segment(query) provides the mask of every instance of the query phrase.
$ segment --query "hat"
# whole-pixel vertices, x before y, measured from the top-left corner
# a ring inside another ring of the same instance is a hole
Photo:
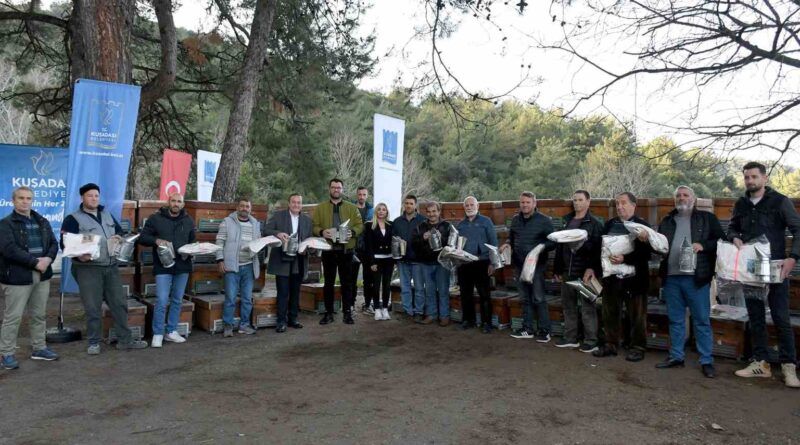
[[[94,183],[88,183],[80,187],[79,191],[81,196],[85,194],[87,192],[91,190],[97,190],[99,194],[100,190],[100,189],[98,185]]]

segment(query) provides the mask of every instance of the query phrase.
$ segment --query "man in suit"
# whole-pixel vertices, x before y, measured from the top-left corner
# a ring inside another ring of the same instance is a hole
[[[278,310],[278,316],[276,332],[281,333],[286,331],[287,326],[297,329],[304,327],[297,321],[299,306],[299,298],[300,286],[308,271],[308,259],[307,254],[288,256],[282,247],[272,247],[268,262],[267,273],[276,276]],[[288,210],[276,211],[264,226],[263,235],[273,235],[285,242],[294,234],[299,242],[311,236],[312,222],[310,218],[302,213],[302,196],[296,193],[289,196],[288,201]]]

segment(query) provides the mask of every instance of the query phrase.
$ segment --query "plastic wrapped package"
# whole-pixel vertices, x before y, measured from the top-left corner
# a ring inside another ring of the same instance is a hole
[[[324,251],[331,250],[332,246],[323,238],[319,237],[309,237],[300,242],[298,249],[298,254],[304,254],[307,249],[314,249],[320,251]]]
[[[186,244],[182,246],[178,249],[178,253],[182,255],[194,256],[203,255],[215,254],[217,251],[222,250],[222,247],[217,245],[213,243],[205,242],[195,242],[197,243]]]
[[[452,271],[462,264],[473,262],[478,260],[478,257],[460,249],[456,249],[446,245],[440,252],[438,258],[438,262],[444,267]]]
[[[101,238],[99,235],[83,234],[64,233],[63,238],[64,247],[62,256],[71,258],[78,257],[88,254],[91,255],[91,259],[94,260],[98,259],[100,255],[99,250],[99,243]]]
[[[610,261],[612,256],[623,255],[633,252],[634,248],[634,243],[631,235],[604,235],[602,238],[601,262],[603,273],[603,277],[616,276],[621,278],[635,276],[635,266],[626,264],[614,264]]]
[[[625,221],[624,224],[625,228],[632,234],[637,236],[645,230],[648,234],[648,242],[656,253],[667,254],[669,251],[669,243],[666,237],[649,227],[645,225],[629,221]]]
[[[781,282],[780,275],[782,264],[782,260],[769,261],[770,246],[768,240],[763,235],[744,244],[740,250],[734,244],[723,240],[718,240],[717,245],[716,275],[719,279],[752,284],[776,283]]]
[[[544,250],[545,244],[538,244],[528,253],[524,261],[523,267],[520,276],[520,280],[528,283],[532,283],[541,252]]]
[[[581,229],[571,229],[567,230],[564,230],[553,232],[546,237],[551,241],[562,244],[567,244],[570,249],[574,252],[581,248],[588,238],[588,231]]]
[[[262,237],[249,242],[246,247],[252,254],[256,254],[268,246],[273,247],[281,245],[282,241],[278,238],[274,236],[270,235],[271,236]]]

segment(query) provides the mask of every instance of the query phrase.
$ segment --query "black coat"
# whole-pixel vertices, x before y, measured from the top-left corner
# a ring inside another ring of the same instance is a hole
[[[267,273],[272,275],[288,277],[293,273],[293,261],[301,261],[297,265],[296,270],[305,278],[308,271],[308,257],[307,253],[297,255],[293,257],[285,254],[283,250],[282,246],[275,246],[270,249]],[[280,233],[292,234],[292,223],[290,211],[287,209],[275,212],[261,227],[261,236],[275,236]],[[311,218],[301,212],[298,218],[298,224],[297,233],[298,241],[301,242],[311,237],[312,227],[312,223]]]
[[[391,244],[393,233],[393,224],[387,220],[385,223],[385,235],[381,233],[380,226],[376,225],[373,229],[371,224],[365,227],[364,233],[365,235],[364,239],[366,252],[365,261],[366,264],[372,264],[375,260],[375,254],[384,254],[391,255]]]
[[[622,263],[635,266],[635,276],[628,278],[624,278],[627,290],[639,295],[646,295],[649,287],[649,261],[651,256],[652,250],[649,242],[642,242],[637,237],[634,241],[634,251],[625,255]],[[624,224],[618,216],[607,221],[606,225],[604,226],[603,233],[605,235],[609,234],[614,226]],[[634,215],[629,221],[641,224],[650,227],[644,219]],[[617,280],[616,276],[606,277],[606,280]]]
[[[697,254],[697,260],[695,272],[695,286],[700,287],[711,282],[715,272],[717,241],[725,236],[718,219],[713,213],[693,209],[690,221],[691,240],[692,244],[697,243],[701,244],[704,249]],[[658,231],[665,236],[670,244],[670,251],[675,248],[680,249],[680,245],[672,245],[676,229],[676,220],[677,210],[674,210],[662,219]],[[669,253],[663,256],[660,266],[660,273],[662,280],[666,279],[668,273]]]
[[[192,269],[191,257],[184,258],[176,252],[181,246],[195,242],[195,229],[194,222],[183,208],[176,217],[171,216],[167,207],[163,207],[149,217],[146,222],[138,240],[139,244],[152,247],[153,255],[153,275],[164,274],[173,274],[190,273]],[[170,268],[163,267],[157,254],[156,239],[163,239],[171,242],[176,254],[175,265]]]
[[[430,264],[438,264],[438,256],[440,252],[432,250],[430,246],[429,241],[424,239],[424,233],[429,231],[434,227],[426,220],[418,225],[412,232],[412,242],[419,262]],[[450,235],[450,230],[452,226],[449,222],[443,220],[435,225],[442,237],[442,245],[445,246]]]
[[[578,229],[586,230],[588,235],[587,239],[578,251],[573,253],[570,249],[567,244],[558,244],[556,250],[556,254],[554,266],[554,273],[561,275],[566,275],[565,279],[574,276],[583,276],[586,269],[591,268],[599,278],[602,274],[600,256],[602,242],[603,224],[588,211],[581,221]],[[569,226],[575,215],[574,211],[563,217],[565,228]]]
[[[521,269],[529,252],[539,244],[545,244],[545,248],[540,255],[538,264],[542,265],[546,264],[549,251],[554,250],[557,244],[547,239],[547,236],[554,231],[551,218],[541,213],[536,208],[531,217],[526,219],[522,217],[522,213],[517,213],[512,219],[509,229],[509,243],[512,248],[512,262],[517,269]]]
[[[25,224],[25,218],[13,210],[10,215],[0,220],[0,283],[11,285],[28,285],[33,283],[33,273],[39,260],[28,252],[28,234]],[[36,212],[32,210],[31,216],[39,226],[41,233],[43,249],[42,255],[50,258],[54,261],[60,248],[48,220]],[[41,280],[51,279],[53,273],[51,265],[41,276]]]
[[[785,259],[785,229],[789,229],[795,240],[800,239],[800,219],[790,199],[771,188],[766,186],[766,192],[760,201],[755,205],[750,201],[749,193],[739,199],[735,204],[728,231],[727,239],[732,242],[735,237],[747,242],[763,234],[769,239],[772,259]],[[792,246],[791,257],[800,261],[800,242],[794,242]]]

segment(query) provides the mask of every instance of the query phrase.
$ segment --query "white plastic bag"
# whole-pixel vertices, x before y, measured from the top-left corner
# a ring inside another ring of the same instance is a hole
[[[178,249],[178,253],[182,255],[194,256],[201,255],[205,255],[214,254],[223,248],[213,243],[205,242],[195,242],[197,243],[186,244],[182,246]]]
[[[648,241],[654,251],[663,254],[667,254],[669,251],[669,243],[667,239],[664,235],[657,232],[651,228],[645,225],[629,221],[625,221],[624,224],[625,228],[632,234],[638,236],[641,232],[646,231],[648,234]]]
[[[716,276],[720,279],[744,283],[759,284],[763,284],[756,274],[756,267],[758,260],[756,249],[766,252],[770,252],[770,247],[769,243],[765,237],[759,237],[743,245],[741,249],[737,248],[734,244],[723,240],[718,240],[717,245]]]
[[[478,257],[460,249],[456,249],[450,246],[445,246],[440,252],[438,258],[438,262],[444,267],[452,271],[462,264],[473,262],[478,260]]]
[[[87,254],[91,255],[91,259],[94,260],[98,259],[100,255],[99,248],[99,244],[101,239],[100,235],[64,233],[63,239],[64,247],[62,256],[72,258],[79,257]]]
[[[256,254],[268,246],[273,247],[281,245],[282,241],[278,238],[274,236],[270,235],[271,236],[262,237],[258,239],[252,241],[248,243],[246,247],[251,253]]]
[[[299,254],[304,254],[308,248],[315,249],[321,251],[326,251],[332,249],[331,245],[324,238],[318,237],[311,237],[305,239],[299,244],[298,251]]]
[[[531,250],[526,256],[520,276],[520,280],[528,283],[532,283],[538,263],[539,257],[545,246],[544,244],[539,244]]]
[[[604,278],[615,275],[621,278],[635,276],[635,267],[627,264],[612,264],[610,257],[618,255],[624,255],[633,252],[634,248],[634,243],[631,235],[604,235],[602,238],[601,262]]]
[[[583,241],[587,240],[588,236],[588,231],[581,229],[570,229],[568,230],[563,230],[550,233],[547,237],[549,240],[558,243],[571,243],[576,242]]]

